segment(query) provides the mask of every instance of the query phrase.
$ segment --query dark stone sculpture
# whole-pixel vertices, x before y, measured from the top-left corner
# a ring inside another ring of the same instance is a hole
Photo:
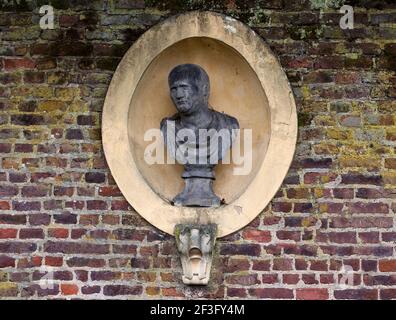
[[[210,108],[208,102],[210,87],[209,78],[204,69],[197,65],[191,64],[183,64],[175,67],[170,73],[168,79],[171,97],[178,112],[172,116],[163,119],[160,126],[163,137],[168,149],[168,153],[184,166],[182,177],[185,181],[185,189],[173,199],[173,205],[180,206],[216,207],[221,205],[221,199],[213,193],[214,167],[225,155],[234,140],[239,124],[235,118],[223,113],[218,112]]]

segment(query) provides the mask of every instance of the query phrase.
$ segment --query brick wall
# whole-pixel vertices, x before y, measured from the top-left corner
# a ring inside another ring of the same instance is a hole
[[[0,293],[0,298],[173,298],[180,297],[289,299],[396,299],[396,124],[396,27],[396,6],[393,0],[374,1],[312,0],[227,1],[59,0],[1,1],[0,24]],[[278,56],[294,90],[299,116],[299,138],[294,162],[281,188],[267,209],[246,228],[217,242],[211,284],[203,288],[186,287],[181,282],[181,269],[173,238],[160,232],[144,221],[122,197],[105,162],[100,135],[101,110],[108,85],[114,71],[123,54],[146,29],[169,16],[193,9],[210,9],[231,15],[252,26],[266,41]],[[38,6],[49,3],[55,7],[55,30],[40,30]],[[338,8],[344,3],[352,4],[355,10],[355,29],[347,30],[340,29]],[[38,282],[48,271],[53,278],[53,285]],[[354,281],[347,286],[338,285],[347,275],[348,270]]]

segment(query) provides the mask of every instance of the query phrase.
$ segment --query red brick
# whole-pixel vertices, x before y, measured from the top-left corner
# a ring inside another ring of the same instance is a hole
[[[68,229],[58,228],[50,228],[52,229],[48,229],[48,235],[49,237],[60,238],[67,238],[69,234],[69,230]]]
[[[15,260],[14,258],[2,255],[0,255],[0,268],[15,267]]]
[[[301,239],[301,232],[299,231],[290,231],[282,230],[276,232],[276,235],[279,240],[285,240],[300,241]]]
[[[305,289],[300,289],[296,290],[296,299],[299,300],[325,300],[329,299],[329,294],[327,289],[307,288],[303,288]]]
[[[120,210],[125,211],[130,210],[130,206],[128,202],[124,200],[114,200],[112,201],[111,202],[111,210]]]
[[[163,295],[163,296],[168,297],[184,297],[184,295],[175,288],[162,288],[161,291]]]
[[[41,229],[37,229],[29,228],[27,229],[21,229],[19,234],[19,238],[22,239],[44,239],[44,231]]]
[[[77,285],[73,284],[63,284],[65,283],[61,284],[61,291],[62,295],[77,295],[79,290]]]
[[[105,266],[105,260],[103,259],[90,258],[80,257],[72,257],[74,258],[69,258],[67,261],[67,265],[70,267],[85,267],[96,268],[100,268]]]
[[[381,289],[380,292],[380,299],[383,300],[392,300],[396,299],[396,289]]]
[[[271,261],[269,260],[253,260],[253,264],[252,268],[253,270],[264,271],[269,271],[271,266]]]
[[[22,196],[29,198],[30,197],[44,197],[48,195],[49,193],[49,187],[45,186],[26,186],[22,187]]]
[[[251,296],[263,299],[293,299],[294,295],[293,290],[289,289],[281,288],[260,288],[256,289],[249,289],[249,293]]]
[[[25,69],[34,69],[36,65],[36,64],[33,60],[26,58],[6,58],[8,59],[4,59],[4,66],[6,70]]]
[[[379,232],[360,232],[358,235],[359,239],[364,243],[379,243],[380,241],[380,236]]]
[[[59,267],[63,265],[63,257],[46,256],[45,259],[45,265],[56,267]]]
[[[329,232],[328,235],[330,242],[337,243],[357,243],[356,234],[355,232]]]
[[[59,242],[47,241],[44,246],[44,251],[49,253],[80,254],[109,254],[109,245],[105,244],[84,243],[78,242]]]
[[[294,285],[298,283],[300,279],[300,275],[298,274],[283,274],[282,277],[282,283],[292,285]]]
[[[106,187],[101,187],[98,192],[100,196],[111,197],[123,196],[122,195],[122,194],[118,187],[110,186]]]
[[[379,271],[384,272],[396,272],[396,260],[380,260],[379,263]]]
[[[277,274],[263,274],[261,278],[262,283],[265,284],[272,284],[279,283],[278,276]]]
[[[272,203],[272,210],[275,212],[286,212],[286,213],[291,211],[292,207],[292,203],[284,202],[276,202]]]
[[[320,283],[316,280],[316,278],[315,274],[303,274],[302,277],[302,281],[306,284],[311,285]]]
[[[364,213],[380,213],[385,214],[389,213],[389,206],[385,203],[370,203],[356,202],[354,203],[348,203],[347,206],[351,213],[357,213],[355,214]]]
[[[87,209],[90,210],[105,210],[107,209],[107,205],[106,201],[98,200],[88,200],[87,203]]]
[[[99,286],[83,286],[81,289],[82,294],[87,295],[100,293],[101,287]]]
[[[0,239],[5,239],[16,238],[18,231],[17,229],[12,229],[6,228],[8,229],[0,229]]]
[[[91,271],[91,279],[94,281],[103,281],[120,280],[122,276],[120,272],[106,271]]]
[[[243,232],[243,238],[247,240],[253,240],[251,241],[266,243],[271,241],[271,234],[269,231],[265,231],[252,229],[245,229]]]
[[[19,191],[18,192],[18,187],[11,185],[0,185],[0,198],[6,198],[11,197],[17,195]]]
[[[246,289],[242,288],[232,288],[228,287],[227,290],[227,296],[229,297],[233,297],[246,298],[247,294]]]
[[[293,266],[293,261],[292,259],[282,258],[275,258],[273,261],[273,270],[280,270],[285,271],[292,270]]]

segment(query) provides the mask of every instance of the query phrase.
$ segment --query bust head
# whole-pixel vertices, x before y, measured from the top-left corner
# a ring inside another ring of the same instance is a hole
[[[186,115],[193,114],[203,108],[207,108],[210,88],[209,78],[204,69],[197,65],[193,64],[183,64],[175,67],[170,73],[168,77],[168,81],[170,89],[170,95],[179,113]]]

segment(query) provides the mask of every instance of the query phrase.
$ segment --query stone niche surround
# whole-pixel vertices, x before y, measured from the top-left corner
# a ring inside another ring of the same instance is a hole
[[[287,78],[274,54],[257,34],[241,22],[218,13],[194,11],[170,18],[150,29],[137,40],[124,56],[114,75],[106,97],[103,113],[102,132],[105,155],[112,173],[122,193],[135,210],[149,222],[163,231],[173,235],[174,226],[179,223],[218,224],[218,237],[225,236],[242,228],[255,218],[265,207],[275,194],[287,173],[294,153],[297,135],[297,122],[295,102]],[[174,112],[169,95],[166,78],[171,68],[177,64],[189,62],[200,64],[208,71],[212,86],[210,104],[219,111],[223,111],[240,119],[241,128],[251,128],[253,133],[253,166],[250,174],[243,176],[232,176],[233,165],[219,165],[216,172],[217,177],[215,188],[227,203],[219,208],[192,208],[171,206],[169,198],[182,188],[181,165],[148,165],[143,158],[144,150],[147,144],[143,139],[145,130],[158,127],[161,118]]]

